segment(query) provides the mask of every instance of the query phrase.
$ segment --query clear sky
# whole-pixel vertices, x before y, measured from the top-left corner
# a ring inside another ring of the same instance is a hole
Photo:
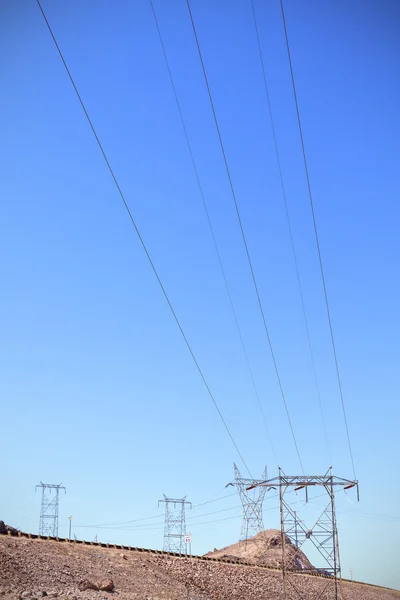
[[[60,535],[67,535],[69,514],[77,537],[162,548],[164,510],[156,505],[161,496],[186,497],[196,506],[188,516],[187,529],[193,533],[193,553],[200,553],[238,541],[241,523],[239,498],[223,488],[233,477],[233,461],[246,472],[200,378],[159,287],[90,130],[35,0],[0,0],[1,95],[0,266],[1,362],[1,471],[0,518],[24,530],[37,532],[40,506],[36,483],[64,483],[68,493],[60,499]],[[273,477],[278,463],[289,475],[301,473],[262,324],[185,1],[154,2],[181,109],[272,444],[272,450],[248,370],[215,251],[149,1],[43,0],[43,6],[138,226],[210,388],[252,475],[258,477],[266,463]],[[399,249],[399,48],[400,4],[394,0],[285,1],[286,17],[348,422],[361,500],[340,493],[337,500],[343,575],[398,588],[399,487]],[[250,0],[192,1],[192,9],[249,249],[301,458],[307,473],[324,473],[332,462],[336,475],[353,478],[327,321],[283,31],[278,0],[255,3],[275,128],[328,439],[327,445],[314,380],[266,100]],[[265,500],[265,527],[278,527],[277,497]]]

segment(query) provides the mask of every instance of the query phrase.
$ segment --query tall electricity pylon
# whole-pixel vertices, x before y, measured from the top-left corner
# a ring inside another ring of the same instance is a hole
[[[182,554],[186,553],[186,545],[184,541],[185,530],[186,526],[185,517],[186,506],[192,506],[191,502],[185,500],[186,496],[181,499],[175,499],[169,498],[164,495],[164,499],[160,500],[158,504],[165,503],[164,543],[163,547],[164,551],[170,552],[174,552]],[[170,508],[172,504],[174,508]]]
[[[298,573],[317,572],[328,576],[319,583],[318,599],[342,600],[340,587],[341,571],[335,501],[335,490],[339,488],[346,490],[356,488],[357,494],[359,500],[358,481],[341,478],[334,476],[331,468],[323,475],[304,475],[287,476],[279,467],[279,476],[254,485],[267,489],[279,487],[281,524],[282,568],[282,596],[283,600],[290,598],[304,599],[303,593],[298,587]],[[297,491],[304,490],[306,504],[309,499],[309,493],[315,490],[321,491],[326,498],[326,505],[319,517],[312,527],[308,527],[293,508],[286,498],[286,494],[291,491]],[[304,543],[313,546],[322,561],[321,565],[308,571],[304,567],[301,561],[295,560],[296,568],[291,564],[289,569],[287,563],[286,546],[289,540],[297,550],[303,550]],[[253,483],[250,488],[254,487]]]
[[[265,494],[268,488],[264,487],[258,487],[259,484],[267,479],[267,466],[263,471],[261,479],[257,480],[246,478],[242,478],[239,470],[234,462],[234,470],[235,480],[227,485],[235,486],[238,490],[242,504],[243,512],[243,516],[241,534],[241,540],[245,541],[264,530],[262,511]],[[245,489],[253,485],[251,493]]]
[[[39,535],[47,537],[47,536],[56,537],[58,536],[58,523],[59,501],[59,490],[63,488],[66,494],[66,488],[60,484],[45,484],[41,482],[35,488],[35,492],[38,487],[42,489],[41,509],[40,514],[39,531]]]

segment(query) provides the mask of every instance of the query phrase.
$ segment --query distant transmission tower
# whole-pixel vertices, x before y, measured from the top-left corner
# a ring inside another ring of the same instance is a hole
[[[186,496],[181,499],[175,499],[169,498],[164,495],[164,499],[160,500],[158,504],[165,503],[164,543],[163,547],[164,551],[173,552],[182,554],[186,553],[186,546],[184,542],[185,529],[186,527],[185,516],[186,506],[192,506],[191,502],[185,500]]]
[[[66,488],[60,484],[45,484],[41,482],[40,485],[35,486],[35,492],[38,487],[42,489],[41,509],[40,514],[39,531],[39,535],[47,537],[47,536],[56,537],[58,536],[58,523],[59,501],[59,491],[63,488],[66,494]]]
[[[243,513],[241,536],[241,540],[245,541],[264,530],[262,512],[264,499],[267,488],[257,485],[267,480],[267,466],[263,471],[261,479],[257,480],[246,478],[242,478],[238,468],[234,463],[234,470],[235,480],[227,485],[235,486],[238,490],[240,498],[242,503]],[[246,488],[251,486],[254,486],[250,492]]]

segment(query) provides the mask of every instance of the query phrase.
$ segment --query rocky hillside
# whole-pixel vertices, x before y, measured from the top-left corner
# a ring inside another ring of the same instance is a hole
[[[238,559],[247,562],[266,565],[273,567],[281,567],[282,563],[282,551],[281,534],[279,530],[271,529],[262,532],[244,542],[240,542],[221,549],[210,552],[205,556],[220,558]],[[311,571],[315,570],[313,566],[303,552],[295,547],[287,536],[285,544],[286,564],[288,568]]]
[[[111,600],[112,595],[119,600],[281,600],[281,573],[260,567],[170,556],[71,543],[29,539],[0,534],[0,596],[5,600],[32,600],[47,597],[60,600]],[[294,591],[295,587],[306,600],[333,600],[333,586],[329,579],[304,575],[294,575],[295,579],[288,589],[288,600],[296,600],[300,597]],[[354,583],[342,583],[343,600],[400,600],[400,592]]]

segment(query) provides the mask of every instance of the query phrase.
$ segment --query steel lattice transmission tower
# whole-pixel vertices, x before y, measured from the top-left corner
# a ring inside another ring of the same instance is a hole
[[[331,468],[323,475],[304,475],[286,476],[279,467],[279,476],[255,485],[267,488],[279,488],[280,502],[281,528],[283,595],[283,600],[292,597],[304,598],[301,591],[297,589],[298,581],[296,577],[299,573],[318,572],[327,575],[326,579],[321,581],[318,599],[340,600],[342,598],[340,587],[341,571],[335,501],[335,489],[340,488],[347,490],[356,487],[358,500],[358,481],[341,478],[334,476]],[[293,509],[285,497],[288,492],[304,490],[306,503],[308,502],[309,490],[323,491],[326,496],[326,505],[319,517],[314,523],[312,527],[308,527]],[[287,563],[286,545],[289,541],[298,549],[303,549],[305,543],[312,544],[322,560],[322,564],[308,571],[296,557],[296,566],[288,568]]]
[[[59,502],[59,493],[62,488],[66,492],[66,488],[60,484],[45,484],[41,482],[35,488],[35,492],[38,487],[42,489],[41,509],[40,514],[39,531],[39,535],[47,537],[47,536],[56,537],[58,536],[58,524]]]
[[[241,500],[243,511],[243,516],[241,534],[241,540],[245,541],[264,530],[263,517],[262,518],[263,503],[267,487],[257,485],[267,480],[267,466],[263,471],[261,479],[257,480],[242,477],[238,468],[234,462],[234,481],[228,484],[237,488]],[[252,490],[248,492],[247,488],[252,486]]]
[[[185,514],[187,506],[192,507],[192,504],[184,498],[178,499],[169,498],[164,495],[163,499],[159,501],[158,506],[161,503],[165,503],[164,543],[163,547],[164,551],[173,552],[182,554],[186,553],[186,546],[184,542],[184,538],[186,525]]]

